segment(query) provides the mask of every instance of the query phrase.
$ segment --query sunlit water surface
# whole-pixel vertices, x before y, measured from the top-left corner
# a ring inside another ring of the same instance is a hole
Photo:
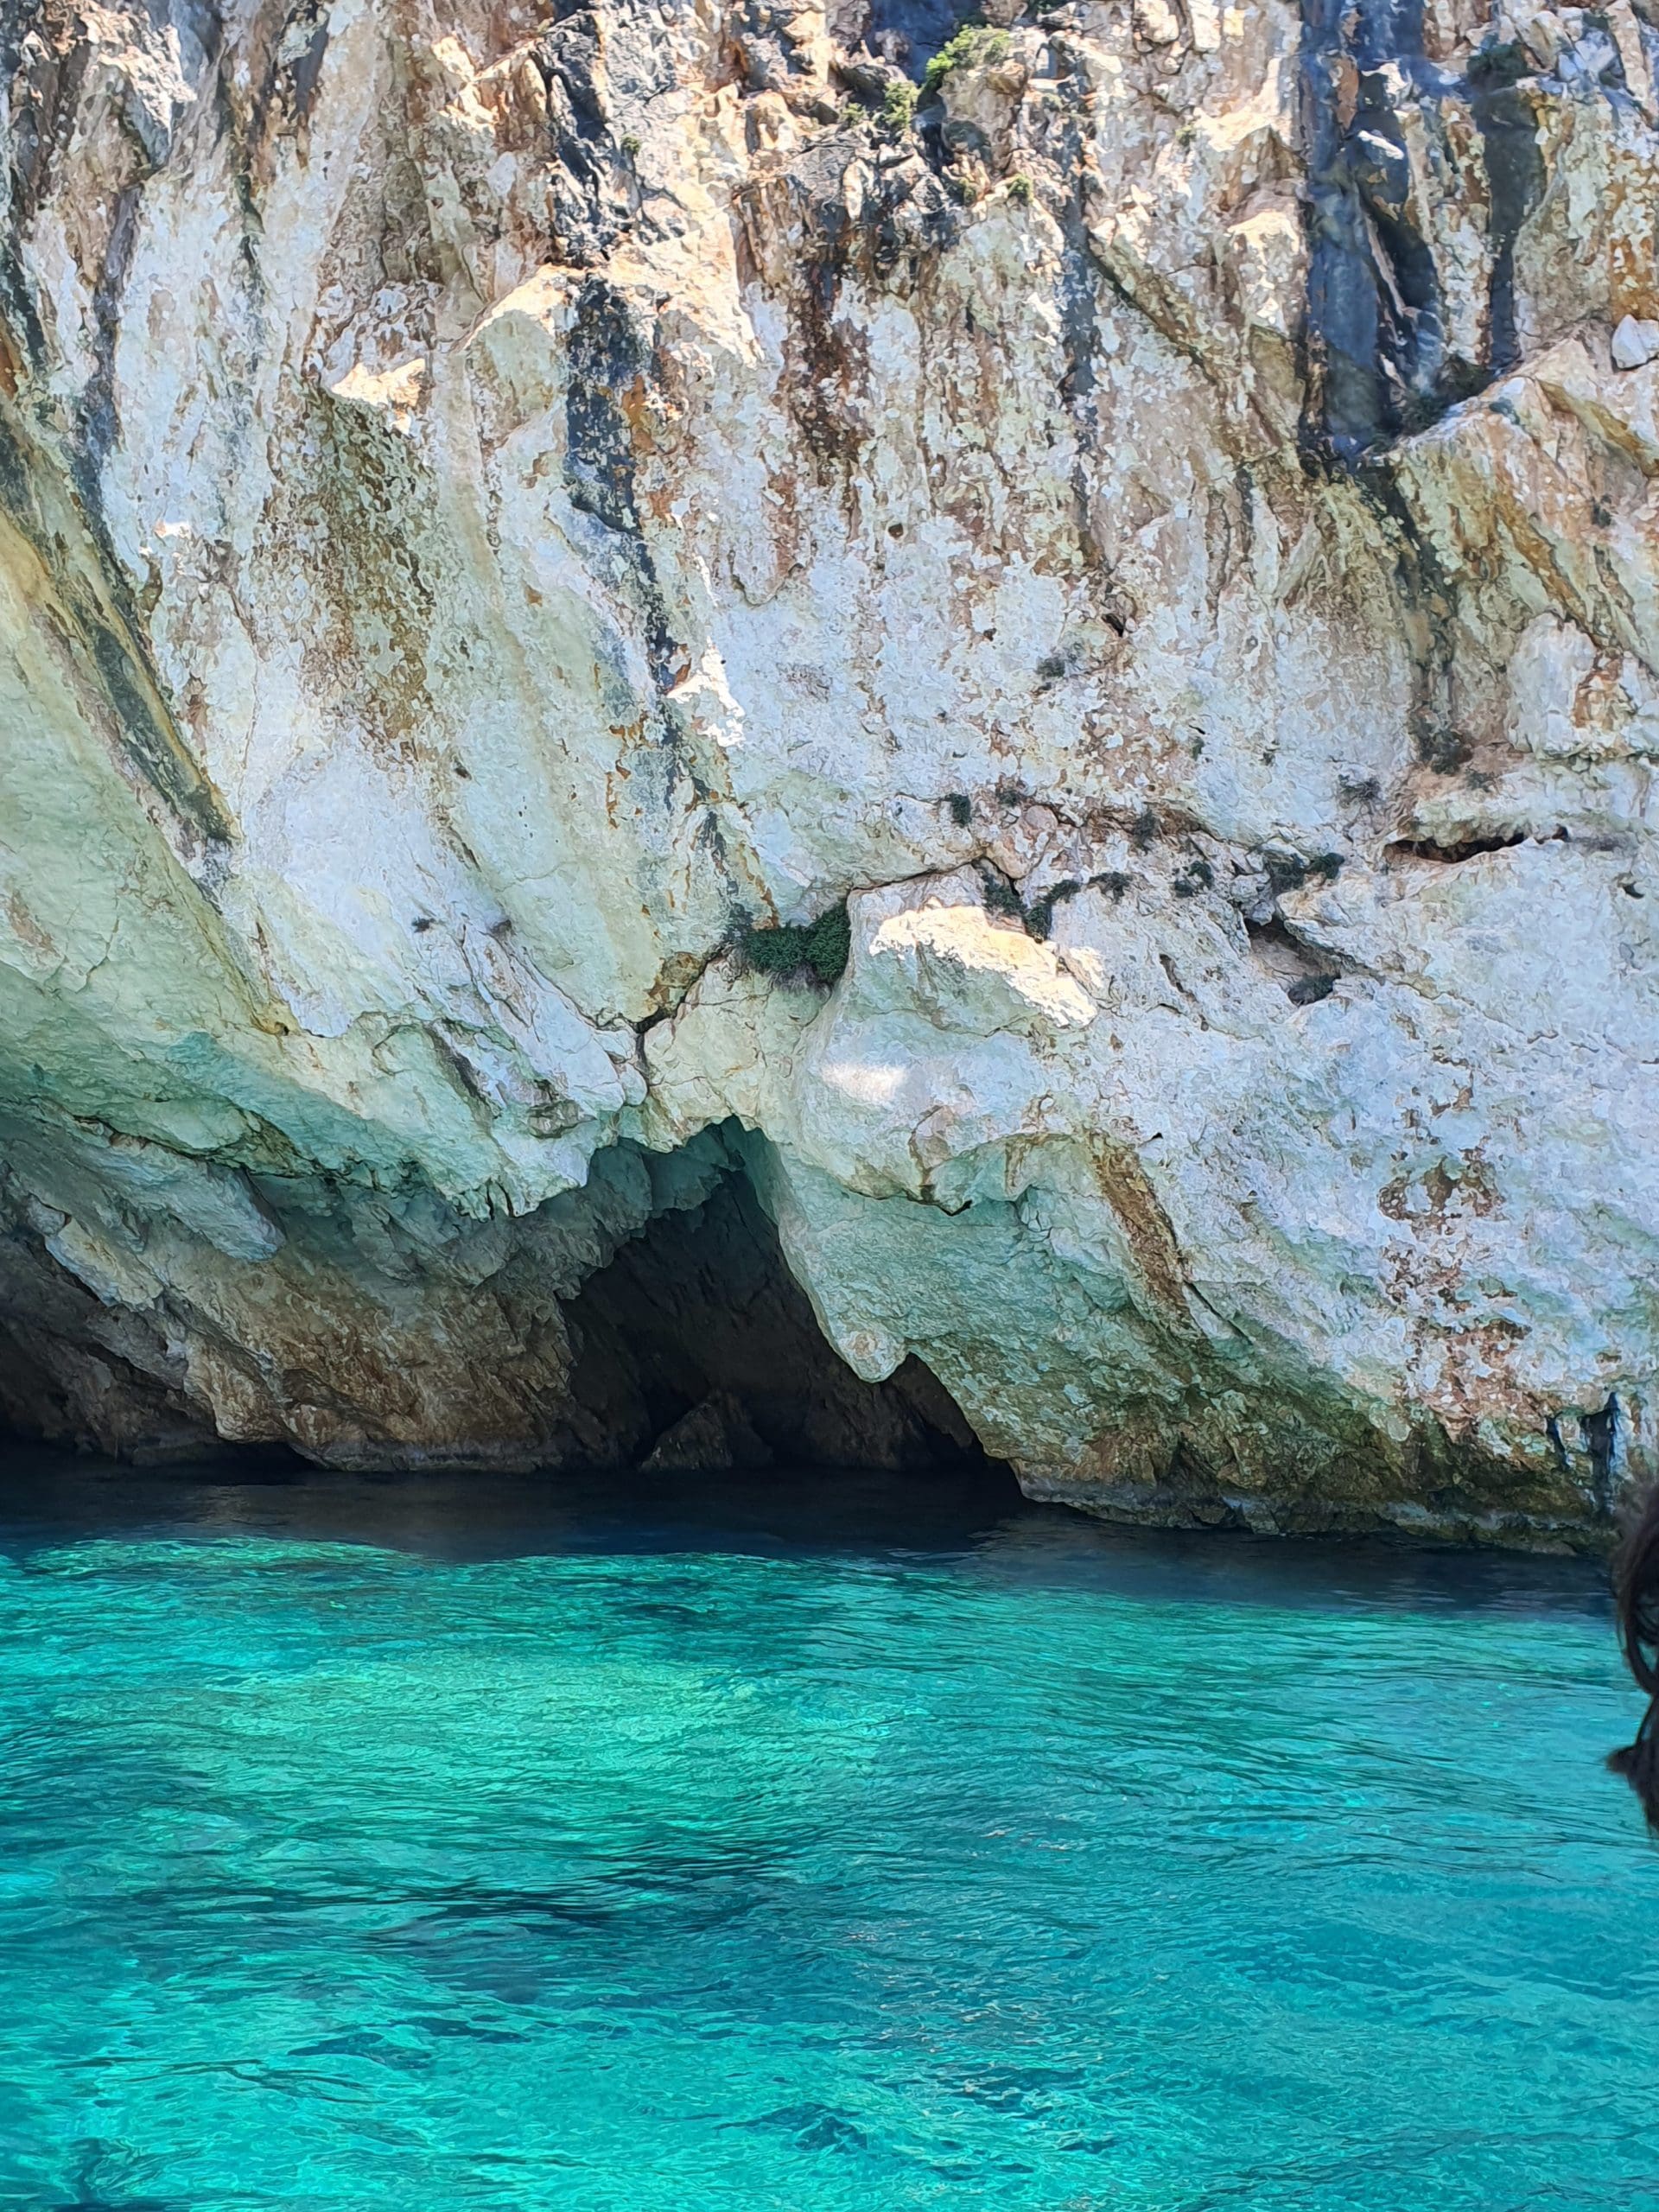
[[[506,1485],[58,1479],[18,1466],[0,1503],[0,2204],[35,2208],[341,2208],[343,2212],[823,2212],[931,2207],[1373,2212],[1659,2205],[1659,1864],[1599,1756],[1634,1720],[1594,1573],[1576,1566],[1126,1536],[995,1497],[773,1478],[774,1489],[575,1494]]]

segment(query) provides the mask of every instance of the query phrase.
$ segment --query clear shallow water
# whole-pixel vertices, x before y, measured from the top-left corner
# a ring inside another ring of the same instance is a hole
[[[759,1489],[548,1503],[505,1485],[47,1482],[20,1469],[0,1513],[0,2205],[35,2208],[350,2208],[350,2212],[841,2212],[968,2206],[1061,2212],[1432,2212],[1432,2208],[1659,2207],[1659,1861],[1599,1756],[1635,1719],[1593,1575],[1574,1566],[1123,1536],[994,1497],[834,1486],[793,1507]]]

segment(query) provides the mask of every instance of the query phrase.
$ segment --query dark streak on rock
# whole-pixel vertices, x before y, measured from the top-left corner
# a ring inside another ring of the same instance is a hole
[[[861,366],[836,316],[842,280],[854,256],[855,230],[847,203],[846,172],[863,151],[856,138],[841,134],[810,146],[776,182],[784,206],[769,212],[763,195],[752,190],[741,199],[744,215],[758,232],[751,245],[752,264],[758,269],[765,259],[759,228],[779,219],[798,231],[800,240],[798,265],[787,303],[794,328],[786,397],[796,423],[821,467],[833,473],[850,466],[862,440],[845,403]]]
[[[0,404],[0,505],[51,580],[53,596],[43,611],[67,648],[77,673],[92,679],[91,686],[109,718],[114,743],[131,768],[193,831],[212,845],[228,842],[232,828],[215,794],[175,727],[141,640],[130,592],[102,526],[101,512],[90,518],[69,485],[61,486],[54,500],[36,482],[46,464],[21,434],[9,406]],[[64,540],[67,530],[81,540],[79,556]]]
[[[196,833],[213,842],[228,839],[230,824],[172,723],[143,645],[130,585],[114,550],[103,512],[100,469],[119,431],[113,373],[121,302],[137,238],[142,187],[166,151],[166,133],[144,132],[128,117],[123,123],[130,153],[126,182],[115,196],[106,243],[92,301],[92,366],[76,409],[67,469],[47,456],[29,431],[26,403],[15,393],[14,373],[25,361],[37,370],[47,359],[46,339],[16,241],[50,191],[54,160],[73,130],[92,46],[47,10],[12,4],[0,9],[0,66],[8,99],[6,226],[0,252],[0,505],[53,582],[54,601],[46,610],[114,723],[115,741],[132,767]]]
[[[1305,435],[1343,463],[1353,464],[1401,434],[1421,429],[1512,366],[1516,357],[1513,258],[1516,237],[1545,181],[1531,112],[1517,85],[1529,66],[1518,46],[1490,44],[1478,50],[1463,78],[1424,57],[1420,0],[1305,0],[1301,111],[1309,179],[1308,404]],[[1480,134],[1490,200],[1491,271],[1485,347],[1479,361],[1461,358],[1446,344],[1444,288],[1432,246],[1415,228],[1398,91],[1402,80],[1428,136],[1452,167],[1444,116],[1454,104],[1466,111]]]
[[[1358,488],[1382,524],[1395,555],[1396,583],[1402,633],[1410,651],[1413,689],[1407,720],[1417,758],[1438,773],[1452,774],[1465,763],[1472,748],[1457,726],[1453,701],[1457,586],[1389,468],[1363,457],[1352,472]],[[1327,448],[1317,466],[1336,466]]]
[[[11,516],[32,543],[38,543],[40,532],[29,479],[27,459],[3,409],[0,409],[0,507]]]
[[[633,595],[645,621],[648,660],[659,691],[671,689],[682,673],[686,655],[673,635],[664,596],[639,515],[632,428],[624,404],[628,396],[643,392],[648,355],[623,296],[605,280],[596,277],[585,283],[577,297],[569,351],[564,481],[573,504],[615,534],[615,545],[632,582]]]
[[[1063,343],[1066,365],[1061,380],[1061,393],[1085,428],[1090,443],[1094,431],[1095,351],[1099,339],[1098,271],[1096,257],[1090,247],[1084,194],[1081,134],[1073,122],[1065,169],[1072,184],[1058,217],[1062,237],[1060,295]]]
[[[9,90],[9,225],[14,234],[24,229],[42,204],[50,185],[53,159],[73,119],[92,48],[85,36],[52,39],[39,7],[11,3],[0,10],[0,72]],[[48,35],[37,37],[28,72],[23,73],[23,42],[31,31],[48,31]]]
[[[609,139],[610,110],[605,69],[606,10],[566,5],[556,8],[556,21],[537,42],[532,54],[543,85],[548,128],[548,181],[556,258],[578,268],[599,268],[631,226],[637,205],[630,168]],[[664,89],[671,79],[664,55],[664,74],[660,83],[634,85],[635,94]]]
[[[100,467],[118,435],[119,423],[114,396],[114,359],[119,326],[120,305],[137,238],[142,184],[135,181],[118,196],[103,267],[92,303],[93,367],[82,392],[77,412],[78,450],[73,462],[77,487],[89,512],[101,516]]]
[[[329,25],[325,15],[318,22],[308,44],[292,63],[289,71],[295,115],[301,124],[308,124],[315,99],[320,75],[329,38]]]
[[[1515,307],[1514,249],[1522,225],[1543,193],[1546,180],[1534,116],[1516,86],[1527,66],[1518,48],[1513,45],[1478,52],[1468,72],[1473,112],[1482,134],[1491,195],[1491,232],[1494,253],[1491,294],[1488,369],[1493,378],[1506,374],[1521,358]]]
[[[1580,1416],[1580,1433],[1592,1463],[1594,1503],[1598,1514],[1605,1516],[1610,1512],[1614,1492],[1615,1459],[1620,1409],[1617,1395],[1610,1395],[1601,1410]]]

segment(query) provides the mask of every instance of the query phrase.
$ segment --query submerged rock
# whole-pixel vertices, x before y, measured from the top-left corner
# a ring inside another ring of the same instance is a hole
[[[216,14],[163,5],[15,15],[0,46],[7,182],[0,240],[0,1404],[18,1427],[127,1452],[245,1438],[349,1466],[637,1457],[706,1400],[779,1454],[906,1456],[981,1442],[1035,1491],[1128,1517],[1593,1542],[1626,1484],[1654,1471],[1656,874],[1647,810],[1659,728],[1659,396],[1655,32],[1643,10],[1510,14],[1087,0],[956,35],[950,9],[617,0],[588,10],[322,4]],[[770,1303],[802,1293],[833,1352],[686,1352],[722,1287],[678,1230],[734,1184]],[[633,1306],[581,1300],[624,1253]],[[580,1376],[630,1332],[597,1397]]]

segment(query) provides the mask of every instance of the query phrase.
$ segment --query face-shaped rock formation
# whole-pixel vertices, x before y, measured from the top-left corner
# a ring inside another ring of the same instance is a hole
[[[341,1465],[536,1462],[702,1452],[907,1455],[970,1430],[1036,1491],[1133,1516],[1592,1540],[1624,1484],[1653,1470],[1659,1033],[1649,787],[1659,745],[1659,40],[1642,13],[1260,0],[1074,0],[1044,14],[876,0],[603,0],[595,4],[13,5],[0,22],[5,196],[0,243],[0,1398],[17,1425],[122,1451],[271,1440]],[[716,1310],[728,1275],[779,1330],[764,1357]]]

